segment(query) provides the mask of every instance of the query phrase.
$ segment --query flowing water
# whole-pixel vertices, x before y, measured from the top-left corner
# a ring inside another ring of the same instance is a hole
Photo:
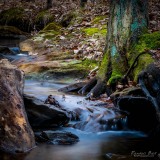
[[[81,139],[78,143],[74,145],[48,145],[44,144],[40,145],[30,152],[23,160],[45,160],[43,159],[50,160],[99,160],[106,159],[106,154],[111,153],[125,155],[130,155],[133,150],[138,149],[145,148],[145,143],[146,135],[142,133],[133,131],[112,131],[98,132],[82,131],[77,129],[71,128],[62,127],[57,129],[58,130],[69,131],[77,135]],[[25,87],[24,92],[27,94],[35,96],[40,99],[45,100],[46,96],[50,94],[56,97],[61,97],[63,93],[57,92],[58,89],[66,85],[67,84],[56,84],[44,82],[31,81],[27,80],[25,83]],[[84,97],[75,95],[66,94],[66,99],[65,104],[66,102],[69,108],[73,108],[77,106],[77,101],[84,101]],[[127,156],[126,159],[130,159]],[[139,146],[136,145],[139,144]]]
[[[55,130],[69,131],[78,136],[80,140],[79,142],[73,145],[54,145],[40,144],[30,152],[26,154],[10,155],[11,154],[0,153],[0,160],[104,160],[110,158],[106,155],[118,155],[118,158],[129,160],[131,159],[135,159],[131,153],[135,151],[138,152],[146,152],[150,151],[154,152],[154,149],[147,140],[147,136],[143,133],[135,131],[128,131],[130,130],[122,131],[114,131],[114,128],[108,131],[100,131],[94,130],[94,127],[90,126],[93,129],[89,129],[85,128],[82,132],[82,130],[66,127],[60,127]],[[65,86],[66,84],[58,83],[40,82],[36,81],[26,80],[25,83],[25,88],[24,90],[25,94],[31,95],[36,97],[42,100],[45,100],[47,96],[51,94],[56,97],[62,106],[64,105],[68,107],[68,109],[72,110],[74,108],[88,105],[90,107],[97,102],[89,102],[84,99],[84,97],[76,95],[70,94],[64,95],[66,96],[65,101],[61,101],[63,93],[56,91],[60,88]],[[110,113],[108,118],[114,117],[114,113]],[[82,118],[86,119],[85,114],[84,113]],[[103,109],[99,111],[103,113]],[[123,122],[125,126],[125,121],[123,121]],[[144,158],[138,158],[140,160]],[[25,56],[27,55],[22,55]]]

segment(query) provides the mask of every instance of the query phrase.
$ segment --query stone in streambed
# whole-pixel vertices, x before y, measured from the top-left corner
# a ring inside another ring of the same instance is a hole
[[[69,122],[69,118],[67,112],[64,111],[53,106],[52,106],[45,104],[44,103],[44,102],[34,97],[26,95],[24,95],[24,99],[25,107],[27,112],[28,118],[30,123],[33,128],[46,128],[51,127],[62,126],[68,123]]]
[[[40,133],[36,133],[36,135],[35,133],[37,141],[40,142],[46,142],[50,144],[57,145],[57,144],[60,145],[69,145],[77,143],[79,140],[78,136],[75,135],[70,132],[60,131],[44,131]]]
[[[158,123],[156,115],[156,111],[154,108],[153,104],[147,98],[143,97],[123,96],[125,97],[120,97],[117,102],[117,106],[119,106],[119,110],[120,109],[127,112],[128,114],[128,127],[131,129],[133,129],[148,132],[152,130],[152,129],[156,127],[157,123]]]
[[[136,96],[145,97],[145,95],[140,87],[136,86],[137,87],[132,86],[134,87],[130,87],[125,89],[121,91],[116,91],[110,95],[111,100],[115,103],[117,103],[118,98],[126,96]]]

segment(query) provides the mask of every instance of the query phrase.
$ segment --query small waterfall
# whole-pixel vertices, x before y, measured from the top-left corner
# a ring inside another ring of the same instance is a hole
[[[127,125],[128,119],[127,115],[126,117],[120,119],[122,126],[123,129],[127,129],[129,127]]]

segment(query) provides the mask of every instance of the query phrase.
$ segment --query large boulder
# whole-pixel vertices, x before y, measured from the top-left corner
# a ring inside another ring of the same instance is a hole
[[[35,141],[33,132],[28,121],[24,106],[23,100],[24,74],[16,67],[12,65],[5,59],[4,59],[0,61],[0,150],[3,150],[9,152],[25,152],[31,149],[35,146]]]
[[[31,96],[25,95],[24,96],[24,101],[28,117],[30,123],[33,128],[44,128],[53,127],[62,126],[68,123],[69,121],[68,113],[56,107],[52,106],[48,104],[44,104],[44,102],[43,101]]]
[[[158,115],[160,112],[160,61],[157,62],[153,63],[147,66],[147,68],[139,74],[138,79],[138,81],[142,90],[147,98],[152,102],[157,112]],[[160,117],[159,115],[159,119],[160,121]]]

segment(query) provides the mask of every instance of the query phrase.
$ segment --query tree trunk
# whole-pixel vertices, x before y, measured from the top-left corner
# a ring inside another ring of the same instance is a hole
[[[84,8],[86,3],[87,3],[87,0],[82,0],[80,1],[80,5],[83,9]]]
[[[47,0],[47,9],[53,8],[52,7],[52,0]]]
[[[8,61],[4,59],[0,61],[0,150],[3,150],[9,152],[25,152],[31,149],[35,146],[35,141],[33,132],[29,124],[24,107],[23,98],[23,92],[24,78],[23,73],[14,66],[10,65]]]
[[[148,9],[147,11],[148,4],[147,0],[146,1],[138,0],[110,0],[110,15],[108,25],[108,32],[106,41],[106,45],[103,59],[101,63],[100,69],[96,78],[95,78],[88,84],[82,88],[80,92],[83,94],[89,91],[90,91],[88,95],[88,96],[92,97],[96,97],[98,96],[105,91],[107,82],[112,82],[117,80],[115,79],[121,78],[126,72],[129,66],[127,57],[127,53],[131,48],[137,42],[138,38],[141,34],[147,28],[148,24]]]

